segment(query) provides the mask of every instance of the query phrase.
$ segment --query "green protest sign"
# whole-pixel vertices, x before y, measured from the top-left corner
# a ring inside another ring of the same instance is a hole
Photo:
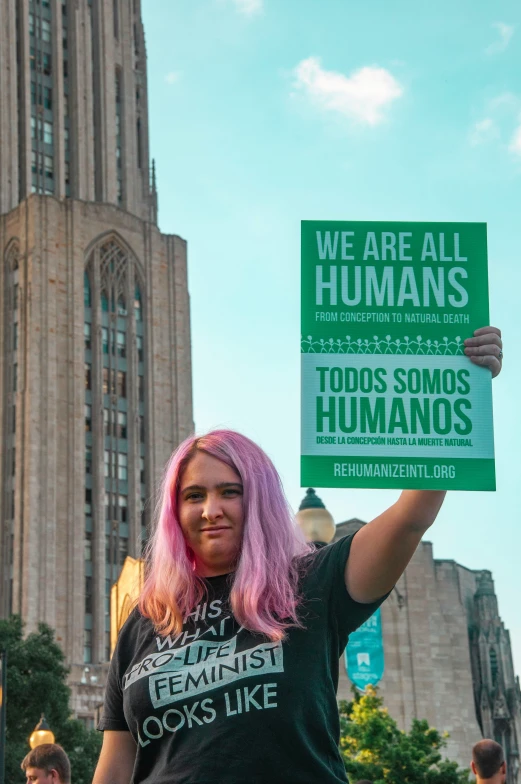
[[[348,677],[355,686],[363,691],[369,684],[375,686],[379,683],[384,673],[384,651],[381,618],[381,612],[378,608],[375,613],[354,632],[349,635],[349,640],[345,652],[345,664]]]
[[[302,305],[301,312],[302,424],[301,482],[302,486],[495,490],[491,378],[490,370],[473,365],[463,353],[463,341],[479,327],[489,325],[486,223],[435,223],[302,221]]]

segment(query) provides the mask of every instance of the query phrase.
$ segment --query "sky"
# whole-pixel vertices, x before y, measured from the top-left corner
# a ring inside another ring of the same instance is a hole
[[[279,470],[290,502],[296,511],[305,491],[300,485],[300,220],[369,220],[483,221],[488,223],[489,277],[491,323],[501,328],[504,339],[504,370],[493,383],[497,492],[452,492],[425,538],[433,543],[435,558],[452,559],[469,568],[492,570],[502,618],[511,634],[516,672],[521,676],[521,514],[521,420],[520,411],[521,363],[515,359],[515,345],[521,346],[520,308],[521,304],[521,6],[517,0],[437,0],[326,0],[142,0],[148,58],[151,157],[157,161],[160,230],[180,235],[188,241],[195,423],[198,433],[214,427],[229,427],[247,434],[266,450]],[[337,522],[354,517],[369,521],[397,499],[396,491],[320,489],[319,494]]]

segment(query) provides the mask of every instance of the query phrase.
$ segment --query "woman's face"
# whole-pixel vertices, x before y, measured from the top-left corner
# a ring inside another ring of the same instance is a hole
[[[197,573],[204,577],[210,577],[228,573],[233,570],[241,547],[243,524],[243,488],[239,475],[227,464],[202,451],[197,451],[186,467],[181,478],[178,504],[179,518],[184,537],[195,556]]]

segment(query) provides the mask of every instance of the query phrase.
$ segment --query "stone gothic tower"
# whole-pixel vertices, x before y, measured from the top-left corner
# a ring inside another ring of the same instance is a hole
[[[0,7],[0,257],[2,264],[0,295],[0,424],[2,449],[0,455],[0,614],[21,613],[29,632],[42,620],[53,626],[70,665],[75,712],[90,722],[101,696],[110,646],[110,590],[127,555],[139,557],[150,516],[149,500],[172,449],[193,430],[189,309],[185,243],[180,237],[161,234],[157,226],[157,195],[149,164],[146,52],[139,0],[2,0]]]
[[[474,602],[470,632],[472,665],[477,717],[484,737],[492,738],[502,745],[505,751],[509,772],[507,780],[508,784],[515,783],[514,773],[519,767],[519,753],[521,745],[521,693],[519,681],[514,672],[509,631],[505,629],[498,612],[498,605],[491,573],[484,570],[478,579]]]

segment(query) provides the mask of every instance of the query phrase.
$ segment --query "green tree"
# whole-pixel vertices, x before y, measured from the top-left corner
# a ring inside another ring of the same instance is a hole
[[[402,732],[384,706],[376,688],[368,687],[365,694],[354,693],[353,702],[340,701],[341,738],[340,747],[349,780],[367,779],[375,784],[469,784],[468,772],[458,768],[457,763],[442,758],[441,750],[446,744],[445,738],[425,720],[414,720],[410,732]]]
[[[6,649],[8,658],[7,675],[6,726],[7,743],[6,754],[6,781],[11,784],[24,783],[26,778],[20,768],[21,762],[30,749],[28,740],[43,711],[56,737],[56,742],[63,746],[71,761],[73,784],[91,784],[94,769],[101,745],[101,736],[94,730],[87,730],[80,720],[71,718],[69,706],[70,690],[66,682],[68,671],[65,665],[64,655],[54,638],[54,631],[46,624],[40,624],[37,631],[23,638],[23,624],[19,616],[12,616],[7,620],[0,621],[0,648]]]

